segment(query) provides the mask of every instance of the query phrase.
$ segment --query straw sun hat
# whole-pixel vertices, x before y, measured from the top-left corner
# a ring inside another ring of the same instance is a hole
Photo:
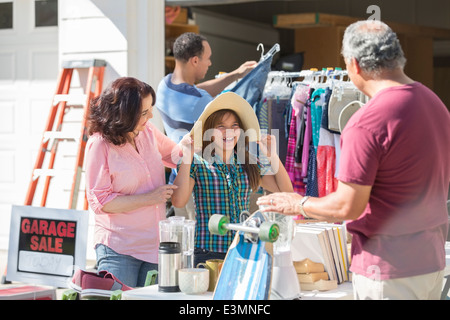
[[[248,137],[250,142],[255,142],[260,140],[260,126],[254,110],[248,102],[236,93],[232,92],[226,92],[219,95],[206,106],[203,112],[195,123],[190,133],[194,138],[194,147],[200,149],[202,146],[202,125],[210,115],[219,110],[226,109],[233,110],[238,116],[242,122],[244,133]]]

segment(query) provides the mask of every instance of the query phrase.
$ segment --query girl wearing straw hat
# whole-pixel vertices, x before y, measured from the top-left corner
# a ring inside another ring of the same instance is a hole
[[[172,195],[172,204],[176,207],[184,206],[192,193],[194,198],[196,217],[196,227],[194,259],[196,265],[209,259],[223,259],[233,238],[232,234],[221,236],[211,234],[208,229],[208,222],[211,215],[219,213],[228,216],[231,223],[238,223],[241,211],[249,211],[251,193],[257,191],[260,186],[271,192],[292,192],[293,188],[289,177],[276,152],[276,140],[274,135],[261,135],[258,120],[253,109],[245,99],[232,92],[227,92],[220,95],[209,103],[195,124],[191,132],[182,139],[183,156],[174,185],[178,186]],[[257,146],[261,157],[257,157]]]

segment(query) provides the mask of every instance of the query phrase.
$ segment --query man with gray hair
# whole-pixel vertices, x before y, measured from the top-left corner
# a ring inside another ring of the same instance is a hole
[[[299,215],[325,221],[348,221],[347,230],[352,234],[351,267],[355,299],[439,299],[442,289],[445,264],[445,243],[448,232],[448,216],[446,204],[450,180],[450,113],[444,104],[430,89],[408,77],[403,70],[406,60],[396,34],[385,24],[379,21],[360,21],[349,26],[344,33],[342,52],[350,78],[357,88],[372,99],[351,117],[341,135],[341,151],[337,191],[321,198],[306,197],[293,193],[277,193],[259,198],[258,204],[267,206],[263,211],[274,211],[289,215]]]

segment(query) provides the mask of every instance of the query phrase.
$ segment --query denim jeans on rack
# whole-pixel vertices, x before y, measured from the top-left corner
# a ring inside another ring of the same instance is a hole
[[[259,62],[257,66],[252,70],[233,87],[230,91],[234,92],[242,97],[255,109],[255,105],[261,101],[263,94],[264,89],[267,79],[268,75],[271,70],[271,65],[273,56],[269,56],[264,60]]]

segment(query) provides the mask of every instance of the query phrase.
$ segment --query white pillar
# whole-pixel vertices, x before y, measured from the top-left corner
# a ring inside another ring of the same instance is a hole
[[[156,92],[159,83],[165,74],[164,52],[165,44],[165,0],[128,0],[127,30],[128,48],[128,65],[129,75],[137,78],[150,84]],[[154,117],[151,121],[161,130],[163,130],[162,122],[158,111],[154,108]]]

